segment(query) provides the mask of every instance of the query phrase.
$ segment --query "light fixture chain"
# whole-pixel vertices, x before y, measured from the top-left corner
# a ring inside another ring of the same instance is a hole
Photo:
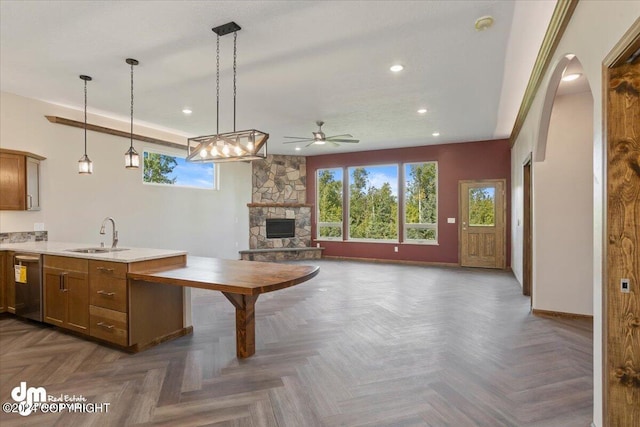
[[[236,132],[236,86],[237,64],[237,30],[234,33],[234,38],[233,61],[233,117],[233,131]]]
[[[131,66],[131,70],[130,74],[131,80],[131,117],[130,129],[131,147],[133,147],[133,124],[134,102],[134,74],[133,67],[134,69],[134,64],[132,61]]]
[[[87,80],[84,80],[84,153],[86,157],[87,151]]]
[[[220,134],[219,133],[219,110],[220,84],[219,79],[220,81],[220,37],[218,34],[217,38],[216,55],[216,135]]]

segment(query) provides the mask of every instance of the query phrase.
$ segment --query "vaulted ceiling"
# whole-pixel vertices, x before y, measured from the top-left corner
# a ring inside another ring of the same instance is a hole
[[[89,84],[89,111],[129,121],[129,57],[141,61],[135,69],[135,122],[172,130],[185,136],[214,134],[216,129],[215,77],[216,65],[216,38],[211,28],[233,20],[243,28],[238,34],[237,130],[255,128],[270,133],[269,153],[311,155],[509,137],[536,55],[556,1],[515,2],[505,1],[31,1],[0,1],[0,90],[81,109],[83,101],[81,73],[94,77]],[[220,132],[232,131],[232,35],[221,37]],[[314,146],[295,152],[296,143],[284,145],[284,136],[311,136],[316,120],[324,120],[326,135],[349,133],[361,141],[357,144]],[[494,26],[481,32],[474,29],[476,18],[492,15]],[[404,71],[393,74],[389,66],[402,63]],[[184,107],[194,111],[190,116],[182,113]],[[417,114],[419,108],[427,108],[427,114]]]

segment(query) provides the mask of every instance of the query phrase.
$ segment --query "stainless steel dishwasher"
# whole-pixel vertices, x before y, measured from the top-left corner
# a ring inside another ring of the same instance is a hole
[[[42,322],[43,318],[42,272],[41,263],[41,255],[29,253],[16,253],[13,258],[14,266],[15,314],[19,316]]]

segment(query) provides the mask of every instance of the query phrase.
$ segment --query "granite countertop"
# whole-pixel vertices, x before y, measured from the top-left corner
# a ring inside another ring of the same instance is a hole
[[[186,255],[186,251],[160,249],[136,248],[124,247],[126,250],[114,252],[98,253],[84,253],[70,252],[69,249],[90,248],[97,248],[100,244],[72,243],[49,241],[41,241],[39,242],[9,243],[0,243],[0,251],[6,251],[25,252],[69,257],[117,262],[128,263],[164,258],[179,255]]]

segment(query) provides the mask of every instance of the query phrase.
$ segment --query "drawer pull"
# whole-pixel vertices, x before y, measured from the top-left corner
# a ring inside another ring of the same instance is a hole
[[[114,272],[114,269],[112,268],[101,267],[97,267],[97,270],[100,271],[108,273],[110,273]]]
[[[98,322],[97,325],[103,328],[110,330],[114,328],[114,325],[110,325],[103,322]]]
[[[98,289],[97,294],[105,296],[110,297],[114,296],[116,294],[113,292],[108,292],[103,290],[99,290]]]

